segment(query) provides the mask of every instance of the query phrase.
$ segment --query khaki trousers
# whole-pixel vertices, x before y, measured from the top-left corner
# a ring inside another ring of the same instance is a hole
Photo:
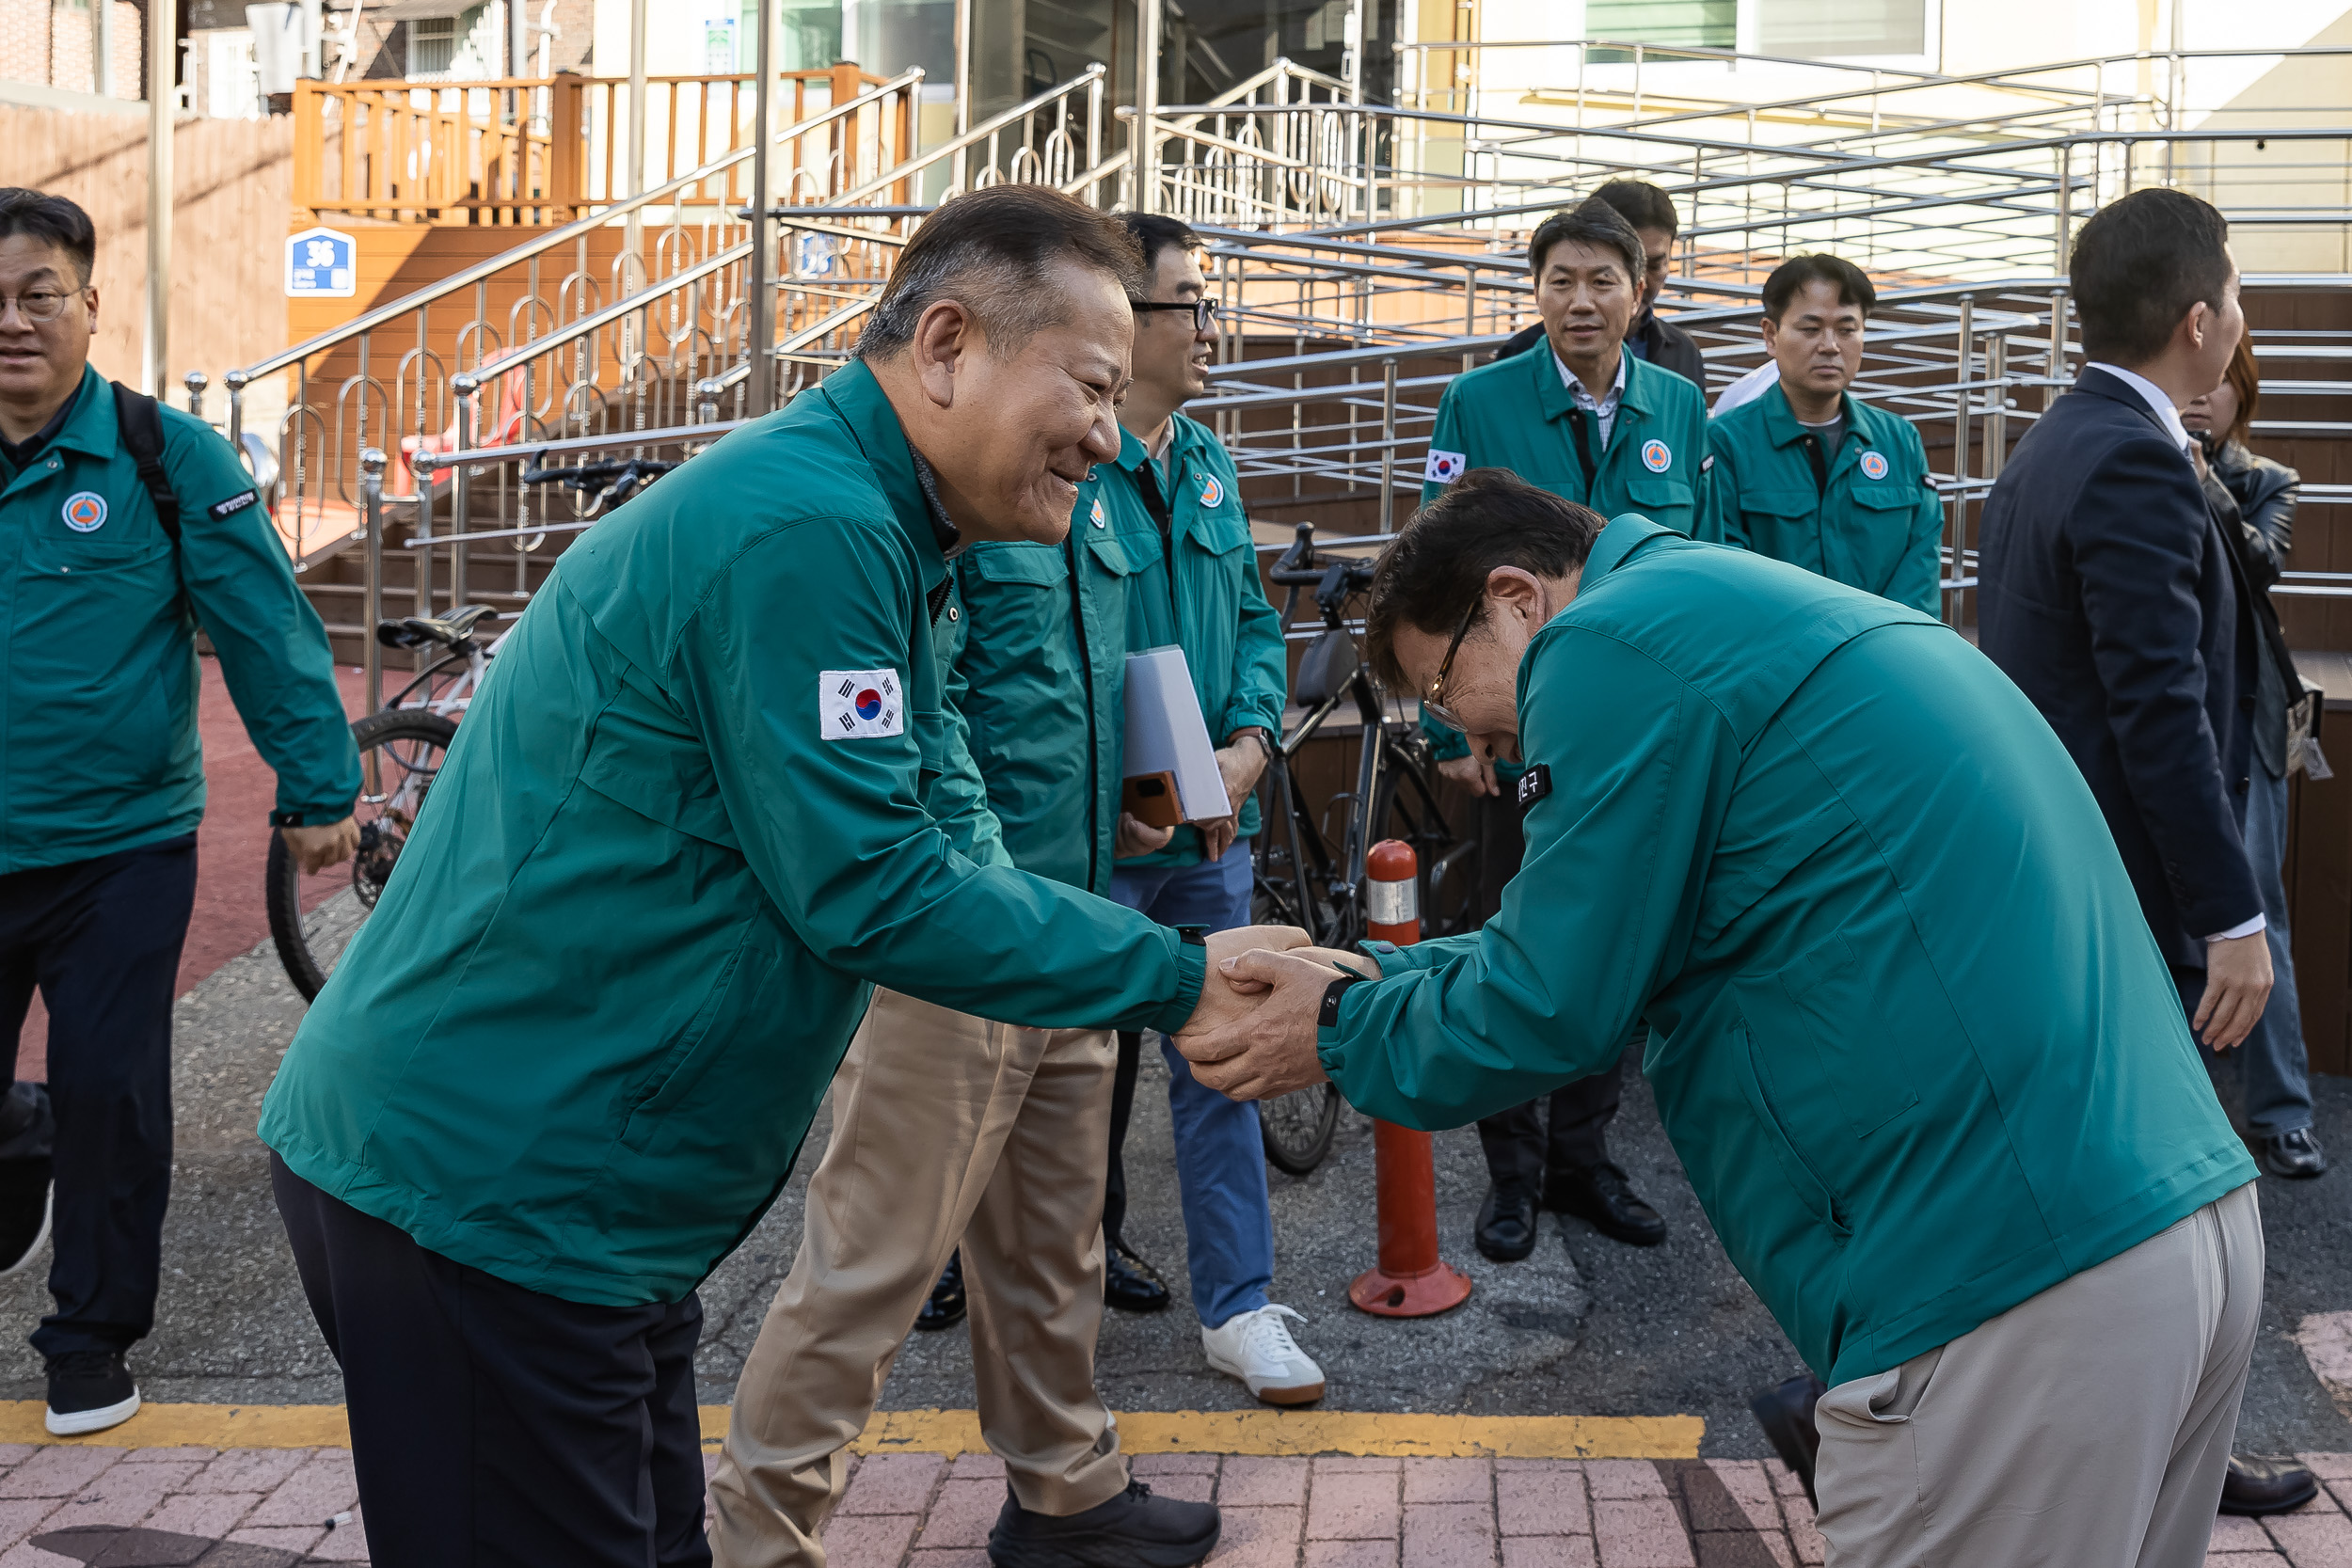
[[[896,1354],[950,1253],[961,1243],[980,1425],[1024,1508],[1057,1516],[1082,1512],[1116,1496],[1128,1481],[1110,1415],[1093,1387],[1094,1354],[1104,1305],[1103,1203],[1115,1042],[1109,1031],[1028,1029],[993,1022],[879,989],[834,1082],[833,1139],[809,1185],[803,1242],[744,1365],[723,1456],[711,1484],[714,1558],[723,1568],[823,1567],[817,1534],[843,1486],[846,1447],[864,1431]]]
[[[2202,1568],[2259,1324],[2265,1248],[2254,1184],[2249,1182],[2143,1243],[2043,1291],[1955,1340],[1880,1374],[1837,1385],[1820,1400],[1817,1484],[1831,1568]]]

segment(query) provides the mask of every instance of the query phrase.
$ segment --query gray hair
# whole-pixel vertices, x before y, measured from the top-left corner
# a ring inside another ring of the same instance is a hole
[[[858,341],[856,356],[868,362],[889,359],[907,350],[923,313],[945,298],[961,304],[977,322],[994,356],[1016,355],[1038,330],[1068,319],[1068,299],[1049,282],[1053,264],[1066,261],[1111,277],[1131,300],[1143,294],[1141,254],[1136,242],[1119,220],[1042,184],[1001,184],[951,198],[931,213],[904,249]]]

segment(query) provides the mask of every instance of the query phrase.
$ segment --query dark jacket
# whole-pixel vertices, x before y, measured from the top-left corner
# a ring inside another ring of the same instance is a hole
[[[1639,356],[1686,378],[1705,391],[1707,383],[1702,355],[1691,335],[1668,324],[1652,309],[1645,314],[1627,334],[1627,346]],[[1501,360],[1527,351],[1544,339],[1544,326],[1540,321],[1514,335],[1495,353],[1494,359]]]
[[[2091,369],[2022,438],[1988,498],[1979,536],[1979,646],[2040,708],[2086,776],[2107,821],[2154,936],[2171,965],[2201,970],[2205,938],[2252,919],[2263,908],[2243,846],[2241,821],[2251,765],[2247,702],[2254,696],[2251,615],[2240,611],[2242,585],[2189,460],[2127,384]]]
[[[2286,740],[2288,705],[2303,689],[2269,592],[2281,574],[2292,546],[2292,528],[2300,478],[2295,470],[2249,452],[2242,444],[2232,442],[2210,453],[2203,487],[2222,537],[2233,546],[2257,630],[2256,688],[2250,724],[2251,750],[2273,779],[2286,776]]]

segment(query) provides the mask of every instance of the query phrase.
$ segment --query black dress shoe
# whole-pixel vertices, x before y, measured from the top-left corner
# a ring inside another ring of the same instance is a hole
[[[2317,1494],[2318,1482],[2311,1470],[2291,1461],[2270,1460],[2233,1455],[2230,1459],[2218,1509],[2219,1513],[2246,1516],[2259,1516],[2290,1512],[2312,1500]]]
[[[1828,1390],[1825,1383],[1808,1372],[1759,1392],[1749,1400],[1749,1406],[1780,1459],[1800,1480],[1809,1502],[1815,1502],[1815,1473],[1820,1439],[1815,1412],[1820,1398]]]
[[[1525,1259],[1534,1248],[1537,1231],[1537,1211],[1534,1196],[1518,1184],[1492,1183],[1478,1213],[1474,1240],[1479,1252],[1496,1261],[1514,1261]]]
[[[2261,1146],[2261,1162],[2274,1176],[2295,1180],[2309,1180],[2324,1175],[2328,1167],[2325,1152],[2310,1129],[2300,1129],[2265,1139]]]
[[[926,1332],[946,1330],[963,1321],[967,1311],[966,1291],[961,1273],[960,1248],[951,1255],[942,1274],[920,1310],[914,1325],[916,1330]]]
[[[1118,1243],[1107,1248],[1104,1294],[1106,1305],[1131,1312],[1154,1312],[1166,1308],[1170,1301],[1169,1290],[1152,1265]]]
[[[988,1556],[996,1568],[1192,1568],[1214,1550],[1220,1534],[1220,1514],[1214,1505],[1154,1497],[1146,1483],[1131,1481],[1124,1491],[1096,1507],[1073,1515],[1057,1517],[1025,1510],[1009,1493],[988,1541]]]
[[[1661,1217],[1633,1192],[1624,1170],[1612,1163],[1602,1163],[1592,1166],[1556,1168],[1547,1173],[1543,1207],[1586,1219],[1604,1234],[1629,1244],[1646,1247],[1663,1242],[1667,1231]]]

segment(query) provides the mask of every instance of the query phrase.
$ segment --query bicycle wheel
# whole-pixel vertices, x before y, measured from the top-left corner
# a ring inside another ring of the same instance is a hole
[[[1335,1085],[1327,1082],[1259,1102],[1262,1139],[1268,1161],[1279,1169],[1292,1176],[1308,1176],[1327,1155],[1335,1135],[1342,1098]],[[1303,924],[1284,901],[1279,881],[1271,885],[1262,876],[1253,892],[1253,924]]]
[[[360,833],[359,848],[350,863],[350,889],[338,891],[307,913],[301,907],[302,875],[280,832],[273,831],[267,861],[265,899],[272,938],[291,981],[306,1001],[314,1000],[340,957],[374,905],[406,841],[457,726],[446,718],[417,710],[389,710],[363,717],[351,726],[363,766],[363,788],[354,809]]]

